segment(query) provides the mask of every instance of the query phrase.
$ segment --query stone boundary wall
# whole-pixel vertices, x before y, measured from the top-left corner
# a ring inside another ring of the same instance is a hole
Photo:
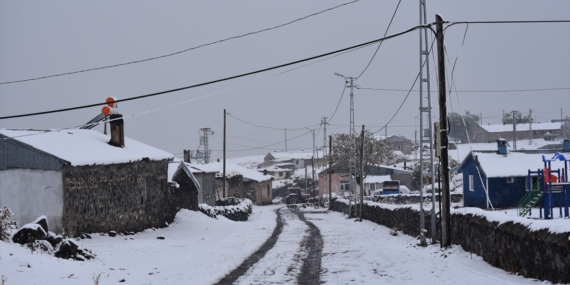
[[[491,265],[512,273],[517,273],[525,277],[546,280],[556,283],[570,283],[570,233],[552,233],[545,229],[537,231],[532,231],[526,226],[512,222],[501,223],[488,221],[485,217],[468,214],[453,213],[451,217],[452,231],[451,235],[452,243],[459,245],[466,251],[474,253],[480,256]],[[363,210],[363,218],[390,228],[396,228],[404,233],[415,237],[419,235],[418,229],[419,223],[419,212],[409,207],[391,209],[365,203]],[[333,199],[332,209],[339,212],[348,213],[348,205],[343,202]],[[425,224],[428,231],[431,226],[429,213],[425,213]],[[440,225],[438,224],[438,238],[440,235]]]
[[[399,195],[384,195],[375,197],[374,200],[375,202],[389,204],[420,204],[420,198],[419,194],[401,194]],[[451,194],[451,203],[458,203],[463,202],[463,194]],[[423,197],[425,202],[431,203],[431,194],[427,194]],[[435,197],[436,202],[439,202],[439,194],[436,192]]]
[[[62,221],[64,234],[72,236],[78,236],[83,233],[118,231],[132,231],[136,232],[153,227],[164,227],[168,223],[172,222],[178,210],[182,208],[197,210],[197,194],[186,190],[169,187],[167,183],[168,160],[152,161],[145,159],[128,163],[101,165],[67,166],[63,167],[63,217]],[[192,201],[195,205],[191,205]]]

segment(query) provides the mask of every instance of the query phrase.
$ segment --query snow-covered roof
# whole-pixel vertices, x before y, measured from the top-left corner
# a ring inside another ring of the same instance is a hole
[[[392,180],[390,176],[391,175],[376,175],[372,176],[368,175],[364,180],[364,183],[381,183],[385,181],[389,181]]]
[[[228,163],[226,160],[226,175],[229,177],[236,175],[241,175],[245,178],[256,181],[260,182],[270,180],[273,178],[271,175],[265,175],[255,170],[250,169],[233,163]],[[223,167],[222,162],[214,162],[216,163],[203,164],[205,165],[199,164],[194,164],[190,165],[190,168],[201,169],[197,172],[213,172],[216,170],[218,174],[221,174]]]
[[[473,152],[474,157],[476,155],[484,173],[490,178],[495,177],[503,177],[526,176],[529,170],[535,171],[544,168],[544,164],[542,158],[543,155],[547,159],[552,159],[553,154],[531,154],[512,152],[508,153],[506,156],[493,153]],[[564,166],[563,162],[557,161],[551,163],[551,167],[555,169],[560,168]],[[566,155],[566,159],[570,161],[570,156]]]
[[[126,163],[125,162],[140,160],[147,157],[151,160],[173,159],[174,155],[164,151],[129,138],[125,137],[125,147],[121,148],[109,145],[110,136],[101,133],[94,130],[76,129],[66,130],[28,130],[0,129],[0,134],[31,146],[37,149],[53,155],[74,165]]]
[[[506,125],[500,124],[493,124],[491,125],[481,125],[481,129],[482,128],[491,133],[508,132],[513,132],[513,124],[507,124]],[[556,130],[561,128],[560,123],[545,123],[532,123],[532,130]],[[516,131],[526,131],[530,130],[531,125],[527,124],[516,124]]]
[[[275,159],[275,161],[284,161],[292,159],[310,159],[313,157],[313,153],[309,150],[310,151],[302,152],[272,152],[268,153],[271,154]],[[315,159],[324,157],[323,156],[323,152],[322,151],[319,151],[315,152]]]

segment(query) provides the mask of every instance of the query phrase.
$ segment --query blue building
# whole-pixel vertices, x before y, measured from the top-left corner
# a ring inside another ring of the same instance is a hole
[[[502,208],[515,207],[517,203],[526,193],[529,189],[528,170],[536,171],[544,168],[544,164],[542,160],[542,155],[548,156],[553,154],[540,154],[536,153],[532,154],[516,152],[510,152],[506,154],[498,154],[497,152],[471,151],[462,162],[457,171],[463,174],[463,180],[464,206],[468,207],[491,208]],[[553,197],[555,206],[561,202],[560,197]],[[552,168],[562,168],[563,164],[559,165],[553,162]],[[531,176],[531,184],[536,183],[536,176]]]

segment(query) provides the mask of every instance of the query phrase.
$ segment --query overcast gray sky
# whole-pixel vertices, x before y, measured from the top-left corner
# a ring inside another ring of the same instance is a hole
[[[163,55],[234,36],[275,26],[349,1],[108,1],[104,2],[52,1],[0,1],[0,82],[6,82],[111,65]],[[289,150],[311,149],[312,137],[304,127],[318,130],[321,117],[332,117],[341,95],[345,82],[333,72],[355,77],[364,70],[378,45],[374,45],[276,76],[271,76],[300,65],[156,97],[121,103],[118,107],[124,115],[140,114],[125,120],[126,136],[179,155],[183,149],[196,149],[199,143],[199,128],[209,127],[216,133],[209,138],[214,158],[222,158],[223,108],[233,115],[227,117],[228,157],[255,155],[283,149],[286,127]],[[336,50],[382,37],[398,2],[394,1],[359,1],[280,28],[204,47],[162,59],[113,68],[33,81],[0,85],[0,117],[101,102],[108,96],[124,98],[192,85],[256,70]],[[448,112],[464,110],[483,115],[483,123],[499,123],[503,111],[520,110],[526,114],[530,108],[541,123],[570,113],[570,23],[551,24],[472,24],[468,27],[465,44],[461,47],[466,25],[454,25],[445,34],[449,60],[452,64],[458,55],[454,76],[457,90],[502,90],[567,88],[553,91],[453,94]],[[532,20],[570,20],[570,1],[428,1],[428,22],[434,22],[436,12],[449,21]],[[419,31],[413,32],[384,42],[369,68],[356,83],[364,88],[409,89],[419,71]],[[358,130],[363,123],[373,132],[386,124],[404,100],[406,92],[361,90],[355,90],[355,121]],[[24,118],[0,120],[0,128],[65,128],[86,123],[100,112],[100,106],[74,111]],[[420,96],[412,92],[388,127],[388,135],[400,134],[414,140]],[[419,0],[406,0],[401,3],[388,35],[402,31],[419,24]],[[328,134],[348,132],[349,116],[348,89],[327,129]],[[436,90],[435,63],[430,56],[432,89]],[[138,113],[193,99],[187,103],[143,114]],[[437,93],[433,97],[434,117],[438,118]],[[316,137],[317,146],[323,145],[323,130]]]

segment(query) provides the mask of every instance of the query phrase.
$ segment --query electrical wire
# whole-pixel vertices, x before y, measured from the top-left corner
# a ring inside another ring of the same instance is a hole
[[[187,52],[193,50],[223,42],[256,34],[268,31],[292,24],[296,22],[301,21],[314,16],[327,12],[359,1],[360,0],[356,0],[349,2],[345,3],[314,13],[308,15],[282,24],[268,28],[252,32],[250,32],[240,35],[227,38],[189,48],[179,51],[163,55],[140,60],[133,61],[117,64],[110,65],[94,68],[87,69],[76,71],[57,74],[50,75],[27,79],[10,81],[6,82],[0,82],[0,84],[8,84],[31,81],[75,74],[117,67],[145,62],[155,60],[172,56]]]
[[[372,57],[362,72],[354,79],[355,81],[359,79],[364,73],[368,68],[374,59],[381,46],[383,42],[384,41],[380,41],[378,44],[378,46]],[[401,0],[399,0],[394,12],[388,25],[386,30],[384,34],[384,36],[386,36],[396,14],[398,10]]]
[[[292,65],[316,59],[351,50],[385,40],[397,37],[411,32],[424,26],[416,26],[404,31],[385,37],[334,51],[314,56],[291,62],[249,72],[224,78],[178,88],[152,93],[144,95],[136,96],[114,101],[117,103],[141,99],[165,94],[199,87],[243,77]],[[56,113],[80,109],[105,105],[105,101],[100,103],[97,103],[79,106],[47,111],[0,117],[0,120],[5,119],[24,117],[47,114]]]
[[[421,72],[419,72],[416,77],[406,96],[394,114],[390,119],[384,126],[378,130],[371,133],[373,134],[377,133],[386,128],[386,127],[394,118],[399,112],[409,96],[415,85],[420,76]],[[426,58],[421,67],[422,70],[424,66],[427,62],[427,57],[429,57],[429,53],[432,53],[433,50],[433,46],[435,42],[435,37],[431,44],[430,49]]]
[[[337,111],[342,99],[346,89],[346,84],[347,86],[346,80],[345,83],[343,87],[343,92],[342,92],[340,97],[339,102],[338,102],[334,112],[333,113],[328,122],[332,121],[332,120],[334,117]]]
[[[267,147],[283,143],[287,141],[287,142],[300,137],[308,134],[312,132],[306,132],[302,134],[297,136],[290,139],[289,139],[275,143],[263,146],[246,149],[240,150],[230,150],[230,152],[234,152],[247,151],[259,149],[267,148]],[[221,151],[219,150],[213,150],[216,151]]]
[[[462,93],[504,93],[525,92],[548,91],[570,90],[570,87],[562,87],[560,88],[548,88],[526,89],[521,89],[499,90],[458,90],[453,92]],[[357,89],[362,90],[387,91],[400,92],[407,92],[410,90],[402,89],[398,89],[376,88],[372,88],[360,87]],[[436,91],[431,91],[431,93],[438,93],[437,89]],[[419,92],[419,90],[412,90],[412,92]]]

